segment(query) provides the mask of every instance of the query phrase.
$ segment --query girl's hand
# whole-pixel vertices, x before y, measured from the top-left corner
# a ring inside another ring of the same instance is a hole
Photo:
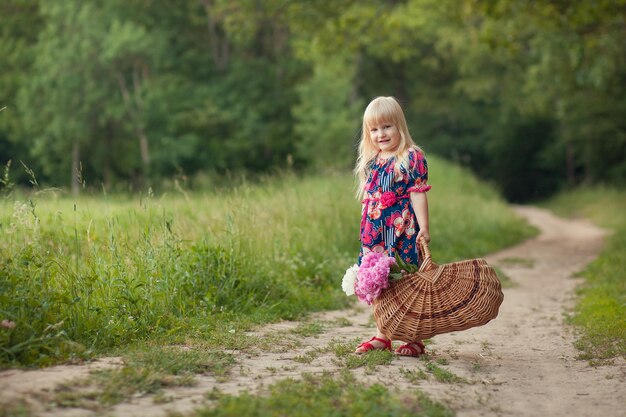
[[[428,229],[422,229],[424,228],[420,229],[416,238],[417,242],[423,236],[426,241],[428,244],[431,240],[430,234]]]

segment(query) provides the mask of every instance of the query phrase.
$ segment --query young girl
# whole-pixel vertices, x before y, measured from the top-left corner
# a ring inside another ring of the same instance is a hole
[[[428,177],[426,161],[422,152],[413,141],[409,133],[403,112],[395,97],[377,97],[367,107],[364,114],[362,133],[356,166],[354,171],[359,183],[357,195],[363,202],[362,217],[360,230],[361,248],[359,259],[359,266],[363,256],[371,251],[384,252],[389,256],[395,256],[396,252],[407,262],[417,265],[419,261],[417,241],[420,237],[424,237],[426,241],[430,242],[428,207],[426,193],[431,187],[426,184]],[[355,353],[363,353],[373,349],[391,349],[391,342],[377,329],[376,336],[358,346]],[[425,353],[424,345],[419,339],[396,348],[395,354],[410,356],[418,356]]]

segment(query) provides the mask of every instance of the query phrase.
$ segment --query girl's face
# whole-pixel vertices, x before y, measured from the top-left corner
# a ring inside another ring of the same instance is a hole
[[[397,127],[391,123],[385,122],[379,124],[369,125],[369,131],[370,137],[375,147],[379,149],[382,157],[391,156],[395,154],[400,144],[400,133]]]

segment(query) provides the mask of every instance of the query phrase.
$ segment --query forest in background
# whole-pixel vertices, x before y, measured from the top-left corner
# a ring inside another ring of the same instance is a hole
[[[604,183],[623,186],[626,178],[626,0],[519,1],[509,0],[389,0],[385,1],[279,0],[133,0],[83,1],[3,0],[0,4],[0,134],[1,189],[27,182],[33,171],[39,183],[79,191],[82,186],[122,191],[158,187],[171,178],[197,188],[235,174],[251,177],[287,169],[308,172],[349,169],[353,164],[364,106],[376,95],[394,95],[402,102],[414,140],[428,153],[438,154],[468,167],[495,184],[510,201],[526,201],[545,197],[568,185]]]

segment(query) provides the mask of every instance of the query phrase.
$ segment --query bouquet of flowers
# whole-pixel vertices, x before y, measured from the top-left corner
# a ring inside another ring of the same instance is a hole
[[[380,295],[383,290],[389,287],[390,281],[401,279],[405,273],[415,272],[419,268],[415,265],[407,264],[396,254],[395,258],[388,256],[384,253],[378,253],[370,252],[362,258],[361,265],[354,265],[347,269],[342,281],[342,289],[348,296],[356,294],[360,301],[371,305],[374,300]]]

